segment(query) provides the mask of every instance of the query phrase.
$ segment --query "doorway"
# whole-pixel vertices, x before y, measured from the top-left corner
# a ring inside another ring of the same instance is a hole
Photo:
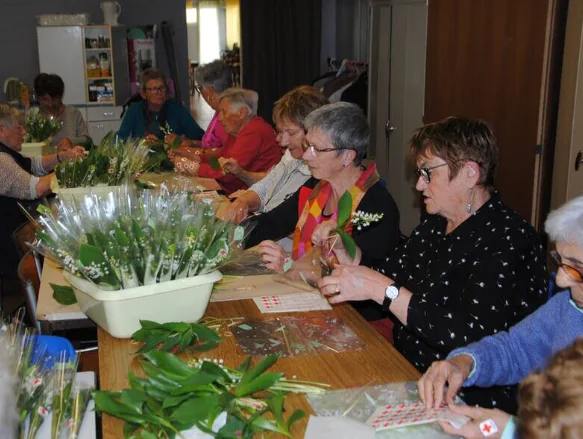
[[[420,223],[420,198],[415,189],[415,179],[412,166],[408,163],[408,142],[412,131],[423,124],[424,105],[427,13],[426,0],[371,0],[371,13],[369,119],[371,129],[370,154],[375,160],[380,174],[387,184],[387,188],[392,195],[400,211],[400,226],[403,233],[408,235]]]

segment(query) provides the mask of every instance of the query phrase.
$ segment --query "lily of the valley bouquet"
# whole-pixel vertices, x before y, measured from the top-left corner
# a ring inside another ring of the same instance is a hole
[[[27,142],[43,142],[52,137],[62,126],[63,122],[53,117],[42,113],[38,107],[33,107],[25,112],[24,119],[26,133],[25,140]]]
[[[135,176],[148,170],[150,147],[147,142],[137,139],[120,140],[114,132],[110,132],[99,144],[88,151],[86,157],[80,160],[71,161],[59,163],[55,169],[55,173],[59,188],[67,188],[86,187],[102,185],[107,186],[116,186],[130,180]]]
[[[215,215],[218,205],[196,200],[193,195],[184,191],[172,192],[164,188],[158,192],[133,190],[130,186],[124,186],[104,196],[89,194],[77,202],[57,201],[52,210],[42,204],[39,209],[41,214],[38,224],[36,247],[44,254],[57,261],[72,274],[95,284],[102,290],[114,290],[131,288],[195,276],[210,272],[226,262],[245,236],[243,227],[218,219]]]

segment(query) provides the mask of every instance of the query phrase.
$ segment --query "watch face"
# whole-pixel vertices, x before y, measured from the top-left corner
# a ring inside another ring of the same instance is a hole
[[[386,288],[385,294],[390,300],[394,300],[398,297],[399,291],[400,290],[396,287],[392,285]]]

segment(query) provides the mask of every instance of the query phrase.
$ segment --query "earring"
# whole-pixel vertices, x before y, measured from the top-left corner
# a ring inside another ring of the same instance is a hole
[[[472,212],[473,193],[473,188],[472,187],[470,195],[466,208],[467,213],[471,214]]]
[[[344,162],[342,166],[345,167],[348,165],[345,163]]]

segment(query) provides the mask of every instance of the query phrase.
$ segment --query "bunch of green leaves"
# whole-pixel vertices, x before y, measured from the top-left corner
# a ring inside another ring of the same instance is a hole
[[[63,122],[55,118],[40,111],[39,107],[33,107],[25,112],[24,119],[24,126],[26,131],[25,140],[27,142],[43,142],[53,136],[62,127]]]
[[[282,373],[266,371],[277,361],[277,356],[273,355],[265,358],[252,367],[249,358],[236,369],[225,367],[219,362],[200,360],[191,366],[170,353],[160,351],[152,351],[144,354],[146,361],[140,362],[147,378],[139,378],[130,372],[129,376],[130,388],[117,392],[95,391],[94,398],[97,410],[125,420],[124,437],[158,438],[163,437],[174,438],[183,431],[195,428],[218,439],[235,438],[249,439],[259,432],[276,432],[291,438],[290,429],[293,423],[305,416],[304,411],[296,410],[285,420],[284,415],[284,394],[288,392],[319,393],[324,392],[323,387],[300,382],[286,380]],[[226,423],[217,431],[213,431],[213,424],[222,413],[226,413]]]
[[[120,140],[114,131],[106,135],[100,144],[90,149],[84,159],[59,163],[54,170],[60,187],[65,188],[84,187],[101,185],[112,186],[120,185],[123,181],[127,181],[137,174],[143,173],[156,164],[149,161],[150,148],[147,142],[134,139]]]
[[[215,347],[220,343],[221,339],[217,332],[204,325],[195,323],[175,322],[161,324],[152,321],[144,320],[140,320],[141,329],[135,332],[132,336],[132,340],[144,343],[137,353],[143,353],[157,349],[168,352],[180,353],[186,350],[193,350],[202,351],[211,349]]]
[[[41,214],[38,220],[36,248],[42,253],[59,262],[66,270],[95,284],[101,289],[112,290],[134,287],[190,277],[210,272],[228,261],[234,249],[238,247],[245,233],[234,233],[241,227],[217,218],[215,214],[218,205],[195,199],[192,195],[186,192],[173,192],[163,188],[158,192],[133,190],[131,186],[124,186],[104,197],[89,193],[80,203],[75,200],[57,200],[54,206],[55,212],[42,204],[38,209]]]
[[[347,191],[339,198],[338,207],[338,214],[337,223],[338,225],[334,231],[339,235],[348,255],[353,259],[356,257],[357,247],[356,243],[350,234],[345,231],[346,226],[349,225],[352,214],[352,206],[353,202],[351,194]]]

